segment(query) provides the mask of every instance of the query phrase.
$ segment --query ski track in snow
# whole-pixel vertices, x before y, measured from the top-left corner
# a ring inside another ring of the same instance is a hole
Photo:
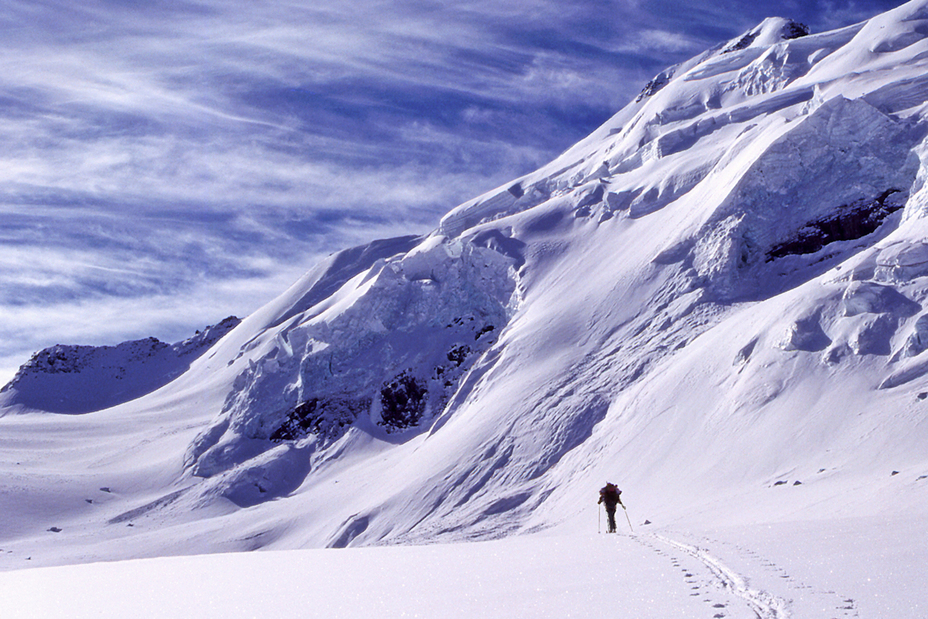
[[[687,583],[694,591],[693,596],[706,595],[706,584],[726,592],[733,598],[742,601],[753,615],[759,619],[790,619],[793,600],[787,600],[762,589],[750,587],[751,578],[730,567],[708,551],[695,545],[686,543],[655,533],[651,533],[644,536],[630,535],[639,543],[670,559],[674,567],[682,570]],[[839,618],[856,619],[860,617],[853,599],[841,597],[834,591],[818,591],[810,585],[792,582],[792,578],[784,570],[773,563],[758,556],[755,552],[737,546],[738,550],[761,562],[762,567],[773,571],[776,576],[789,582],[797,589],[807,590],[814,595],[821,595],[839,599],[833,613],[826,615],[831,619]],[[681,552],[698,562],[709,571],[709,580],[701,583],[694,570],[682,565],[679,559],[648,540],[652,540]],[[713,598],[712,594],[707,594],[705,600],[714,612],[713,619],[728,617],[729,600]]]
[[[748,578],[740,574],[703,549],[656,534],[649,534],[650,537],[668,546],[681,551],[702,563],[711,573],[711,582],[744,602],[759,619],[788,619],[790,614],[788,609],[790,602],[763,590],[751,588],[748,583]],[[713,617],[720,619],[726,615],[721,609],[726,606],[718,602],[713,607],[719,610]],[[688,579],[694,575],[684,570]],[[675,567],[680,564],[674,559]],[[696,581],[687,580],[688,583]]]

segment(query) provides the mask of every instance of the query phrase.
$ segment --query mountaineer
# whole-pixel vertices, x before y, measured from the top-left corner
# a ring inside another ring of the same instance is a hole
[[[608,533],[615,533],[616,529],[615,514],[617,505],[622,505],[623,509],[626,509],[621,500],[621,490],[614,484],[610,482],[605,485],[600,491],[600,495],[598,503],[604,505],[608,519]]]

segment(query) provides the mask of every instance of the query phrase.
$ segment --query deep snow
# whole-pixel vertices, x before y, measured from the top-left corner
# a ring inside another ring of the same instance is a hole
[[[108,577],[105,561],[264,549],[288,553],[127,562],[144,580],[170,569],[164,600],[190,595],[231,605],[226,573],[249,568],[278,584],[315,571],[332,594],[321,605],[357,597],[357,579],[332,576],[367,565],[384,566],[356,611],[434,615],[446,600],[500,607],[498,616],[545,614],[506,587],[550,597],[551,615],[598,613],[607,594],[600,573],[616,565],[609,585],[634,616],[923,617],[928,504],[928,309],[928,121],[928,1],[916,0],[862,24],[808,37],[788,19],[774,19],[658,76],[633,103],[550,165],[455,208],[429,236],[389,239],[333,255],[277,299],[241,322],[167,384],[135,385],[143,396],[119,403],[85,398],[81,415],[52,414],[28,398],[27,374],[5,388],[0,438],[1,568],[87,563],[92,565],[11,572],[0,583],[13,588]],[[634,520],[635,536],[594,536],[596,489],[607,480],[619,482]],[[65,400],[82,372],[43,383],[45,403]],[[501,573],[475,598],[449,581],[478,579],[492,568]],[[204,569],[221,576],[200,591],[183,574]],[[259,586],[262,608],[282,602]],[[295,548],[351,547],[339,553]],[[559,594],[550,582],[576,582]],[[406,560],[419,568],[403,582]],[[126,376],[142,375],[126,360]]]

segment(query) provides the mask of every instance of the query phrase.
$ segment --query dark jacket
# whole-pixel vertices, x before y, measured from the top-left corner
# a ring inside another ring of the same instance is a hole
[[[600,497],[598,503],[604,504],[606,509],[609,511],[615,511],[617,506],[622,504],[620,496],[622,492],[615,485],[610,483],[600,490]]]

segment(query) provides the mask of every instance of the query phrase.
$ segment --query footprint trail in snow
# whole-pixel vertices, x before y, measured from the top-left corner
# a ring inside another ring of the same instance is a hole
[[[655,534],[654,538],[667,545],[677,549],[689,556],[699,560],[710,572],[714,583],[734,596],[741,599],[760,619],[785,619],[790,616],[788,611],[789,601],[785,600],[765,591],[749,587],[748,579],[727,566],[720,560],[702,549]],[[726,616],[720,612],[714,616],[720,618]]]
[[[739,553],[750,562],[737,570],[703,546],[684,542],[656,533],[628,536],[643,546],[666,558],[674,568],[681,572],[692,597],[702,599],[709,607],[710,613],[706,616],[715,619],[745,617],[763,619],[787,619],[799,616],[806,616],[809,611],[820,612],[823,619],[855,619],[860,617],[855,600],[839,594],[832,590],[827,590],[796,581],[783,569],[747,549],[736,547]],[[774,581],[781,578],[786,588]],[[713,547],[712,540],[705,540]],[[751,564],[759,571],[747,566]]]
[[[715,619],[740,616],[740,614],[731,614],[738,606],[742,606],[758,619],[787,619],[791,616],[789,612],[790,601],[749,585],[749,578],[739,573],[705,550],[695,546],[674,540],[658,534],[649,534],[641,537],[635,535],[631,536],[641,544],[668,558],[674,567],[682,571],[686,584],[690,586],[693,597],[703,597],[712,612],[709,616]],[[667,547],[679,553],[667,552]]]

